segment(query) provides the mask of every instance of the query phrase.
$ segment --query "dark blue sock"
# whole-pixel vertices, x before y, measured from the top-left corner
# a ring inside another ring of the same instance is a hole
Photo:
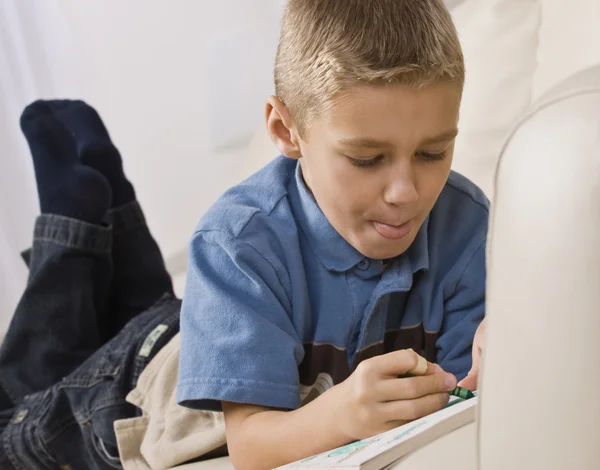
[[[34,166],[41,212],[48,214],[55,214],[73,218],[96,224],[101,224],[111,204],[111,191],[109,183],[101,173],[81,163],[72,137],[62,123],[56,118],[47,104],[42,101],[36,101],[24,109],[20,122],[21,127],[30,148]]]
[[[73,134],[81,162],[103,174],[110,184],[113,198],[111,207],[119,207],[135,200],[135,192],[132,185],[125,176],[120,153],[111,140],[108,132],[96,110],[82,101],[76,100],[55,100],[48,102],[54,113],[64,124],[69,131]]]

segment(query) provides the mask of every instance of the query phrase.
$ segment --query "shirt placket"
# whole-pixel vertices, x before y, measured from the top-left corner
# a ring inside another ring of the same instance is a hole
[[[362,322],[353,333],[357,335],[357,339],[350,364],[351,370],[354,370],[356,358],[359,352],[366,347],[383,341],[385,336],[387,321],[387,314],[392,294],[400,292],[407,292],[410,290],[412,283],[398,283],[398,271],[385,272],[378,284],[373,291],[371,298],[364,310],[363,314],[359,316]]]
[[[349,276],[349,285],[351,289],[356,290],[354,294],[351,292],[355,301],[353,318],[350,327],[347,345],[347,356],[348,366],[351,368],[355,361],[356,354],[360,349],[360,345],[363,329],[366,324],[365,319],[365,314],[371,314],[371,311],[377,306],[373,304],[373,293],[378,287],[382,269],[382,262],[371,260],[364,258],[351,271],[346,274]],[[367,296],[364,291],[366,282],[370,284],[368,297],[370,299],[365,303],[362,299]]]

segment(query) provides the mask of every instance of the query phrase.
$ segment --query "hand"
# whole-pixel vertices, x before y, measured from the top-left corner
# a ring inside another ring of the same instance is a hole
[[[348,379],[330,390],[334,413],[333,420],[339,431],[351,441],[363,439],[396,427],[439,410],[447,404],[449,397],[448,392],[456,386],[456,378],[442,370],[438,365],[427,363],[427,369],[424,375],[399,379],[399,375],[414,372],[419,363],[419,357],[413,350],[400,350],[366,360],[361,363]]]
[[[458,385],[472,391],[477,390],[478,386],[479,371],[484,345],[485,318],[481,323],[476,331],[474,338],[472,350],[472,367],[468,374]]]

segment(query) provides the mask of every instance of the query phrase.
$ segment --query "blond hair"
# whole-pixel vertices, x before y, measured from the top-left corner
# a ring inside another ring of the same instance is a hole
[[[299,130],[303,133],[311,120],[324,111],[339,94],[359,84],[383,85],[393,83],[421,87],[443,80],[454,81],[462,88],[464,81],[464,59],[454,24],[442,0],[289,0],[284,14],[275,67],[275,84],[276,94],[288,108]]]

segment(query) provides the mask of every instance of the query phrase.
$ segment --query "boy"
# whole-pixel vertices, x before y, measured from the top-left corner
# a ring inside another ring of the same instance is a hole
[[[275,68],[276,95],[266,103],[267,128],[282,156],[223,196],[201,220],[191,243],[189,272],[181,315],[181,349],[177,400],[189,408],[224,411],[229,452],[236,469],[271,468],[372,435],[442,408],[448,398],[447,392],[470,371],[473,337],[484,316],[485,261],[488,203],[482,192],[466,179],[450,171],[464,79],[463,56],[450,15],[440,0],[290,0],[286,8]],[[417,355],[411,349],[423,354],[430,362],[423,377],[397,378],[417,366]],[[477,367],[464,384],[473,385]]]
[[[186,462],[221,455],[226,451],[223,415],[177,407],[174,396],[179,350],[179,301],[172,296],[171,282],[159,251],[148,230],[132,186],[123,173],[120,156],[97,113],[84,103],[76,101],[36,102],[25,109],[20,122],[32,153],[42,214],[36,222],[33,246],[26,259],[30,268],[30,278],[0,350],[0,470],[51,468],[169,468]]]
[[[453,141],[426,139],[455,126],[462,79],[462,57],[456,48],[459,73],[448,72],[454,36],[446,11],[435,2],[380,2],[291,2],[278,59],[278,96],[268,106],[268,129],[289,158],[301,157],[302,167],[281,158],[225,196],[202,223],[193,243],[189,296],[185,309],[180,397],[185,404],[201,408],[203,397],[224,401],[232,457],[238,467],[269,468],[384,429],[440,408],[456,379],[431,363],[424,377],[394,379],[417,365],[415,348],[461,379],[467,373],[473,332],[483,316],[484,246],[488,205],[481,193],[463,178],[448,175]],[[172,364],[177,362],[179,307],[159,252],[146,227],[132,187],[123,174],[120,157],[98,115],[82,102],[41,102],[26,108],[21,123],[33,156],[41,208],[30,262],[31,276],[0,352],[0,468],[115,468],[141,465],[141,445],[149,468],[164,468],[219,451],[220,436],[205,432],[211,425],[219,432],[219,415],[170,408]],[[316,34],[352,26],[352,18],[362,19],[363,25],[382,27],[372,48],[390,62],[381,70],[389,72],[396,63],[410,64],[406,87],[392,73],[387,88],[374,83],[349,88],[338,78],[353,79],[346,66],[370,80],[358,62],[342,64],[339,55],[360,54],[355,35],[324,38]],[[315,39],[314,91],[338,94],[316,112],[309,89],[302,89],[302,62],[296,64],[298,32]],[[243,225],[248,212],[255,214],[234,239],[225,223],[211,237],[206,225],[229,219]],[[423,35],[413,60],[391,54],[408,39]],[[376,153],[346,141],[359,135],[388,142]],[[450,28],[449,37],[424,34],[427,23]],[[414,28],[390,44],[399,19]],[[292,433],[296,450],[287,454],[280,444]],[[428,75],[416,66],[428,58],[435,63]],[[327,147],[332,142],[350,149],[333,153]],[[308,406],[288,413],[277,410],[297,408],[301,397]],[[222,384],[215,392],[198,386]],[[149,402],[165,404],[148,413]],[[236,242],[250,250],[234,252]],[[245,359],[249,372],[235,365]],[[327,43],[339,53],[328,56]],[[333,24],[341,14],[347,24]],[[188,355],[205,354],[195,362]],[[148,382],[162,375],[153,388]],[[123,439],[116,440],[113,424]]]

